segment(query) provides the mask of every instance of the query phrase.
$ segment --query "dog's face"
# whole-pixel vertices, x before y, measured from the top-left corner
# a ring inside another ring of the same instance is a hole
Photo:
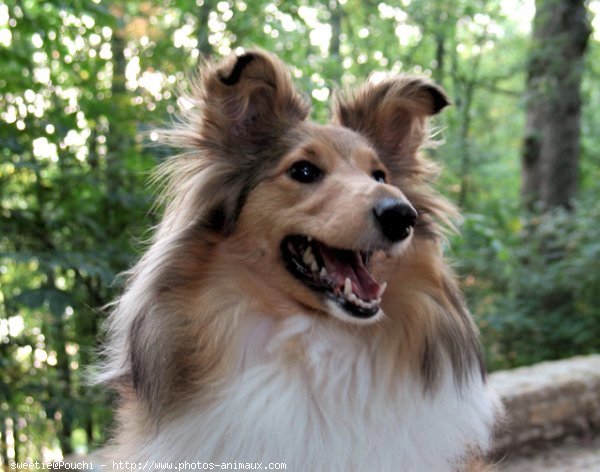
[[[209,230],[223,235],[223,243],[232,253],[244,254],[236,260],[262,281],[296,302],[348,322],[369,323],[383,316],[380,305],[385,286],[386,266],[392,266],[411,243],[419,218],[427,219],[427,207],[409,197],[419,183],[417,150],[423,138],[425,118],[441,110],[448,103],[443,92],[432,84],[420,79],[403,77],[365,87],[352,98],[337,102],[332,125],[317,125],[306,120],[307,107],[294,90],[283,65],[265,53],[251,52],[206,72],[200,91],[204,108],[199,126],[201,139],[214,168],[213,187],[221,197],[214,199],[204,217]]]
[[[276,166],[265,174],[260,182],[249,194],[240,215],[233,237],[255,246],[249,249],[259,257],[253,269],[259,276],[299,302],[347,321],[360,322],[372,321],[381,316],[380,303],[385,286],[376,274],[379,261],[398,253],[409,244],[418,213],[399,189],[390,184],[389,171],[368,141],[353,131],[337,126],[320,126],[307,123],[295,130],[297,144],[280,158]]]

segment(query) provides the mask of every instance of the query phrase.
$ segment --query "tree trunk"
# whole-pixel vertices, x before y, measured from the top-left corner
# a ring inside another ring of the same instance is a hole
[[[4,416],[0,416],[0,465],[4,466],[7,470],[9,468],[8,445],[6,438],[7,434],[6,422],[6,418]]]
[[[330,55],[329,59],[332,66],[331,74],[328,78],[339,84],[343,74],[343,69],[340,48],[340,39],[342,32],[342,20],[343,12],[338,0],[330,0],[329,5],[330,15],[331,13],[330,22],[332,33],[329,54]]]
[[[578,177],[580,121],[581,109],[580,88],[584,55],[590,31],[584,0],[537,0],[533,31],[532,46],[529,59],[527,83],[527,114],[522,162],[523,179],[522,190],[523,204],[531,211],[539,205],[545,209],[560,206],[568,207],[577,190]]]
[[[211,55],[213,51],[209,41],[209,31],[208,22],[210,13],[213,7],[213,1],[206,0],[198,7],[196,12],[198,20],[198,24],[196,36],[198,41],[199,57],[199,62]]]
[[[471,110],[475,88],[475,81],[469,81],[465,86],[464,95],[459,106],[461,119],[459,138],[461,153],[460,178],[460,188],[458,198],[458,204],[461,209],[468,210],[468,203],[469,185],[471,178],[470,174],[472,165],[471,147],[469,137],[471,125]]]
[[[435,35],[436,50],[435,53],[435,68],[433,71],[433,77],[434,81],[440,85],[443,85],[444,73],[445,60],[446,46],[446,42],[445,33],[443,31]]]

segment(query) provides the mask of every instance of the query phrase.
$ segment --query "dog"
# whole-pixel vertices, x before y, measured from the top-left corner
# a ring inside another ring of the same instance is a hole
[[[310,122],[307,102],[295,89],[285,64],[263,50],[251,50],[202,67],[189,99],[193,104],[167,138],[185,151],[162,165],[164,215],[144,255],[129,273],[126,287],[107,320],[107,343],[98,380],[115,388],[120,397],[113,441],[100,453],[105,459],[145,465],[150,471],[178,464],[254,466],[316,471],[449,471],[482,470],[493,427],[501,409],[493,392],[488,388],[478,335],[454,276],[442,258],[444,235],[457,215],[453,206],[429,187],[438,169],[419,152],[429,139],[429,119],[450,104],[443,90],[427,79],[402,74],[337,95],[333,101],[331,123],[323,125]]]

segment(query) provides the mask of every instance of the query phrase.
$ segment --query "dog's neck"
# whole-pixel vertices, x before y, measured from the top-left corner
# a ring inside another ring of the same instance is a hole
[[[457,366],[447,349],[435,350],[439,376],[435,385],[428,388],[420,372],[423,360],[420,356],[428,325],[439,316],[440,304],[433,296],[434,289],[421,293],[411,293],[410,299],[422,309],[417,312],[401,300],[408,294],[392,285],[387,306],[391,308],[389,316],[374,326],[353,326],[278,298],[258,279],[217,271],[203,281],[203,288],[185,306],[194,306],[198,313],[185,313],[189,319],[203,318],[202,324],[191,328],[190,336],[206,336],[200,340],[204,349],[212,350],[210,357],[196,359],[194,363],[214,363],[214,372],[206,371],[211,383],[189,383],[173,409],[167,409],[156,430],[140,420],[143,405],[133,397],[122,411],[121,421],[136,432],[123,432],[124,442],[117,441],[117,456],[153,458],[157,460],[188,460],[209,458],[227,461],[236,458],[252,460],[262,451],[262,459],[286,461],[291,469],[302,469],[308,456],[312,461],[312,470],[362,470],[370,467],[379,470],[397,470],[393,464],[407,464],[407,470],[446,470],[444,464],[459,459],[466,447],[486,449],[494,407],[474,361],[462,367],[466,381],[460,386],[453,374]],[[391,446],[375,454],[366,446],[349,452],[347,448],[366,440],[386,444],[404,444],[402,451]],[[423,453],[440,437],[446,438],[431,456]],[[403,286],[410,290],[412,285],[404,279]],[[413,265],[412,278],[419,277]],[[340,465],[340,457],[351,462]],[[422,279],[413,284],[425,287]],[[443,338],[431,340],[443,345]]]
[[[489,438],[487,432],[493,409],[476,368],[469,375],[470,381],[459,394],[448,357],[442,360],[445,370],[436,389],[426,393],[421,382],[411,372],[410,360],[402,358],[404,340],[393,319],[371,328],[344,326],[340,321],[300,310],[281,318],[259,311],[253,301],[240,296],[235,301],[230,299],[220,316],[231,316],[236,333],[227,346],[225,357],[233,360],[222,382],[217,383],[209,396],[191,396],[179,411],[166,417],[157,436],[137,445],[144,456],[164,460],[206,458],[229,461],[233,457],[250,461],[262,459],[285,461],[293,471],[310,459],[312,470],[362,470],[369,464],[377,470],[393,470],[398,463],[406,464],[409,470],[446,470],[444,465],[459,460],[466,446],[485,449]],[[363,440],[391,445],[373,456],[367,444],[349,452],[347,448],[359,445]],[[430,455],[423,455],[441,430],[443,438]],[[400,450],[390,444],[396,441],[406,445]],[[340,465],[340,458],[350,461]]]

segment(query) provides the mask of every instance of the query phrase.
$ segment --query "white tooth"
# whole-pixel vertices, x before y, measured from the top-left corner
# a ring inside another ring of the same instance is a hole
[[[303,261],[306,265],[310,266],[313,260],[314,261],[315,260],[312,251],[311,247],[309,245],[305,251],[303,255]]]
[[[318,273],[319,269],[316,261],[313,257],[313,259],[310,264],[311,270],[316,273],[317,271]]]
[[[380,299],[387,287],[387,282],[384,282],[384,283],[380,285],[378,296],[378,300],[380,300]]]
[[[345,280],[344,287],[344,296],[345,294],[348,298],[352,293],[353,295],[352,288],[352,284],[351,280],[347,277]]]
[[[327,271],[325,267],[322,267],[320,273],[320,277],[323,279],[325,279],[328,275]]]
[[[379,297],[373,302],[378,305],[381,303],[381,297]]]
[[[353,293],[351,293],[351,294],[347,296],[347,299],[352,302],[355,303],[359,300],[355,294]]]
[[[311,236],[308,236],[307,239],[310,243],[313,239]]]

